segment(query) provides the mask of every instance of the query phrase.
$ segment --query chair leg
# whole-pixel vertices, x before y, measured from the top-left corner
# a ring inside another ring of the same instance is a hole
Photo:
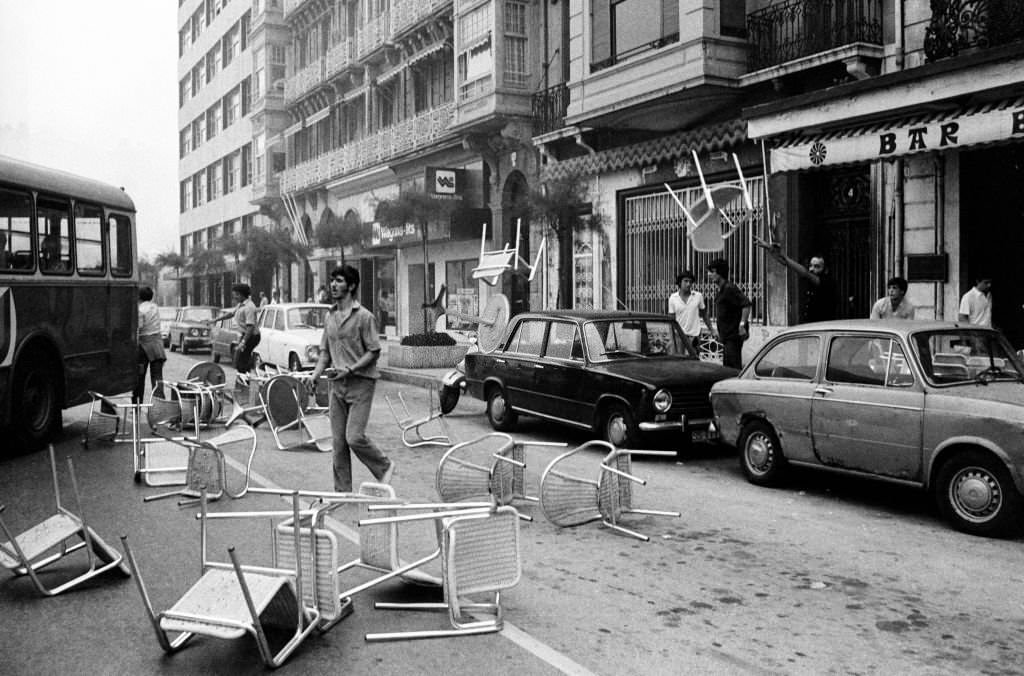
[[[195,634],[188,632],[184,632],[178,635],[173,641],[169,639],[167,633],[160,626],[160,619],[153,609],[151,601],[133,553],[128,544],[126,535],[122,535],[120,539],[132,574],[142,597],[143,604],[158,641],[162,649],[169,654],[181,649]]]
[[[645,542],[649,542],[650,538],[636,531],[631,530],[621,526],[609,520],[603,520],[602,523],[606,526],[618,532],[636,538]]]

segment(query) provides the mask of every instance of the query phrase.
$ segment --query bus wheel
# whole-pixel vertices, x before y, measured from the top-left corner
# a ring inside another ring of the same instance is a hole
[[[34,351],[24,355],[15,370],[13,382],[13,419],[17,437],[25,450],[38,450],[56,435],[62,425],[62,411],[57,384],[58,373],[51,359],[46,355]]]

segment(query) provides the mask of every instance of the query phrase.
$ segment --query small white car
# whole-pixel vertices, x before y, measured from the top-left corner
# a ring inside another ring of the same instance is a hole
[[[293,371],[309,369],[315,366],[319,356],[324,324],[330,305],[310,303],[285,303],[267,305],[261,310],[262,314],[259,320],[260,340],[254,352],[254,363],[266,363]]]

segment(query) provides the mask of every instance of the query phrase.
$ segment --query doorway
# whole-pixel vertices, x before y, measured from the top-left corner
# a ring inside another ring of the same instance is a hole
[[[992,277],[993,325],[1004,333],[1015,348],[1024,348],[1024,268],[1019,261],[1024,252],[1024,192],[1018,188],[1024,183],[1024,144],[1014,144],[991,149],[962,152],[960,167],[960,189],[961,295],[971,287],[979,276]]]

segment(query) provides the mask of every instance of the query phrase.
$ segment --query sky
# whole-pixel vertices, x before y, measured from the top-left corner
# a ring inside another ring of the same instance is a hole
[[[177,184],[177,5],[170,0],[0,0],[0,154],[64,170],[125,188],[136,204],[140,255],[151,260],[157,254],[177,249],[178,234]]]

